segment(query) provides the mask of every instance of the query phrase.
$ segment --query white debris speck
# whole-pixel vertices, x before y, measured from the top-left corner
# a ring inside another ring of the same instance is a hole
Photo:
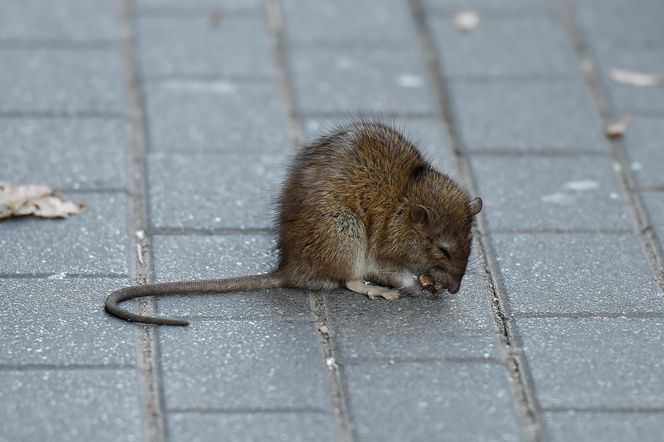
[[[559,192],[558,192],[547,195],[541,196],[540,198],[543,202],[560,205],[572,205],[576,203],[576,198],[571,195]]]
[[[66,275],[66,273],[64,272],[60,272],[62,273],[55,274],[48,277],[48,279],[53,280],[61,280],[65,279]]]
[[[236,91],[236,85],[228,81],[195,81],[173,80],[165,82],[165,87],[169,89],[184,90],[197,92],[216,93],[222,93],[220,94],[230,93]]]
[[[479,25],[480,19],[479,15],[477,12],[470,10],[461,11],[456,14],[454,18],[454,23],[456,28],[461,31],[466,32],[472,31]]]
[[[610,194],[609,192],[609,197],[614,200],[616,200],[620,199],[619,194],[615,192],[611,192]]]
[[[642,170],[643,167],[641,163],[636,161],[631,163],[631,169],[635,171]]]
[[[599,182],[592,180],[580,180],[578,181],[571,181],[566,183],[564,187],[568,189],[580,191],[591,190],[599,188]]]
[[[419,76],[411,74],[403,74],[398,77],[397,82],[398,85],[407,88],[421,88],[424,84],[423,79]]]
[[[622,167],[621,167],[620,163],[615,162],[614,161],[613,166],[614,171],[618,172],[621,171]]]
[[[328,368],[337,368],[338,366],[334,357],[329,357],[327,358],[326,359],[326,364]]]
[[[136,237],[139,239],[144,239],[145,235],[145,234],[144,230],[137,230],[135,233]]]

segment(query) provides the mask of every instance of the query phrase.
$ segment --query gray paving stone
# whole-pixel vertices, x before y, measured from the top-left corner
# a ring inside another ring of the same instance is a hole
[[[254,151],[275,153],[287,151],[291,143],[288,136],[285,105],[275,83],[250,83],[221,80],[215,81],[173,80],[164,83],[147,85],[146,90],[146,97],[149,120],[150,150],[155,151],[199,151],[222,152]]]
[[[648,262],[637,234],[617,234],[575,233],[571,234],[498,234],[494,236],[497,258],[509,300],[512,312],[581,313],[613,313],[664,312],[664,304],[653,279]]]
[[[205,295],[162,298],[158,300],[159,312],[165,316],[171,316],[195,318],[247,319],[254,319],[268,317],[280,317],[305,320],[314,320],[310,309],[308,292],[298,290],[270,289],[257,292],[242,292],[214,295]],[[225,277],[221,273],[218,277]]]
[[[626,207],[626,202],[618,185],[612,163],[608,158],[596,156],[587,157],[581,156],[562,157],[509,155],[509,156],[472,157],[472,167],[479,184],[478,191],[484,202],[484,213],[493,229],[506,229],[510,230],[531,229],[542,230],[632,229],[633,225]]]
[[[185,1],[179,0],[137,0],[139,9],[144,10],[155,10],[165,9],[178,11],[181,10],[192,10],[197,11],[209,9],[233,10],[242,9],[259,9],[262,5],[261,0],[189,0]]]
[[[512,14],[516,11],[521,13],[525,11],[529,12],[532,11],[539,12],[550,8],[551,4],[546,0],[424,0],[425,9],[431,12],[452,12],[470,10],[493,14],[498,13],[508,13]]]
[[[284,26],[287,36],[291,42],[302,43],[340,43],[393,45],[404,44],[415,47],[418,43],[417,36],[407,2],[399,0],[377,0],[357,2],[352,0],[339,0],[332,2],[315,2],[304,0],[285,0],[283,4]]]
[[[97,370],[59,370],[18,371],[4,370],[0,379],[0,411],[3,417],[3,423],[0,429],[0,441],[40,441],[44,440],[89,441],[117,441],[120,433],[125,441],[143,441],[142,407],[139,400],[140,387],[135,370]]]
[[[169,410],[194,408],[233,409],[298,409],[309,408],[321,410],[330,410],[329,380],[315,323],[304,321],[289,321],[265,319],[257,321],[197,321],[187,328],[160,328],[161,352],[165,408]]]
[[[664,75],[664,47],[627,48],[617,49],[612,47],[605,49],[605,53],[601,56],[605,61],[601,62],[603,67],[604,80],[612,100],[615,112],[619,114],[630,113],[638,113],[642,114],[655,113],[661,116],[664,111],[664,86],[646,87],[616,83],[610,76],[611,69],[618,69],[633,72],[659,76]]]
[[[405,297],[396,301],[384,302],[380,300],[370,300],[364,296],[345,291],[335,291],[325,296],[330,322],[330,328],[342,360],[381,358],[458,358],[467,357],[486,358],[499,357],[499,344],[490,313],[488,297],[480,277],[470,273],[464,279],[461,291],[456,295],[445,294],[437,297]]]
[[[41,50],[37,49],[27,50],[5,48],[0,51],[0,89],[0,96],[4,97],[0,104],[0,112],[124,112],[126,107],[126,98],[124,88],[124,74],[120,50],[103,50],[77,50],[57,49]]]
[[[454,178],[458,178],[458,171],[451,143],[445,127],[438,117],[416,117],[383,118],[376,117],[376,119],[398,130],[414,143],[417,147],[434,165],[437,169],[448,174]],[[312,140],[335,128],[339,124],[348,120],[343,117],[336,118],[328,117],[307,117],[304,122],[304,129],[307,140]]]
[[[664,407],[664,379],[661,375],[664,365],[664,318],[595,318],[518,319],[517,324],[538,400],[543,408],[552,407]]]
[[[661,440],[661,436],[664,432],[664,413],[628,413],[575,412],[568,412],[544,413],[544,419],[548,427],[551,438],[554,442],[563,442],[575,440],[586,440],[591,437],[595,440],[609,442],[635,441],[654,442]]]
[[[293,48],[290,54],[295,93],[300,111],[304,113],[317,112],[375,112],[434,113],[437,109],[435,97],[431,92],[428,76],[424,68],[424,61],[419,50],[392,48],[324,47]]]
[[[129,199],[125,194],[105,193],[103,194],[75,194],[66,196],[77,203],[85,203],[88,208],[86,212],[63,220],[52,220],[31,218],[9,219],[0,223],[0,248],[3,252],[0,256],[0,273],[8,274],[59,273],[79,274],[83,273],[128,274],[129,240],[128,232],[129,226]]]
[[[0,120],[0,154],[4,158],[0,163],[0,176],[3,180],[20,183],[41,183],[56,187],[93,189],[98,188],[128,188],[129,153],[129,123],[118,120],[86,119],[43,119],[5,118]]]
[[[0,342],[0,365],[53,364],[61,365],[82,364],[98,365],[117,364],[133,365],[136,359],[135,338],[135,327],[123,321],[114,320],[103,311],[103,301],[111,291],[128,284],[127,280],[71,278],[57,280],[24,278],[18,279],[2,278],[0,282],[0,334],[3,338]]]
[[[154,265],[156,280],[160,282],[181,279],[197,279],[247,275],[252,274],[269,272],[276,266],[277,260],[275,238],[271,235],[256,235],[231,234],[222,236],[167,236],[157,235],[153,237],[153,245]]]
[[[91,2],[72,0],[66,0],[54,2],[46,2],[39,0],[2,2],[3,13],[0,17],[0,40],[32,41],[37,40],[62,40],[84,42],[103,40],[120,40],[123,30],[120,18],[120,5],[114,1],[105,1]]]
[[[657,187],[664,188],[664,144],[664,118],[648,118],[640,117],[634,120],[632,125],[626,133],[624,139],[624,143],[630,163],[631,172],[640,187]]]
[[[171,413],[168,420],[169,440],[175,442],[179,441],[194,442],[220,442],[227,441],[264,442],[269,434],[269,440],[285,442],[334,441],[340,440],[336,426],[334,415],[321,413],[304,413],[282,412],[284,413],[228,414],[195,414]]]
[[[520,440],[519,427],[514,413],[507,373],[503,366],[497,365],[450,363],[399,363],[395,364],[360,364],[342,366],[346,381],[346,392],[354,430],[358,440],[366,441],[443,440],[508,441]]]
[[[209,15],[197,14],[170,16],[159,15],[143,17],[139,21],[141,60],[142,71],[145,76],[225,76],[258,77],[275,75],[274,58],[266,22],[262,14],[223,14],[218,22],[218,13],[213,11]]]
[[[653,227],[658,238],[661,252],[664,256],[664,192],[642,192],[641,195],[644,201],[649,218],[650,223]]]
[[[243,153],[218,155],[198,154],[194,155],[156,154],[149,157],[148,162],[150,194],[151,224],[158,227],[208,227],[269,228],[274,226],[274,204],[279,195],[279,187],[284,178],[288,162],[285,156]]]
[[[661,18],[664,13],[664,5],[658,0],[641,0],[637,2],[626,2],[619,0],[585,0],[571,3],[576,13],[576,19],[583,31],[591,42],[593,46],[605,48],[630,47],[655,46],[664,42],[664,30],[661,25]]]
[[[553,17],[546,15],[503,15],[482,17],[480,25],[471,32],[462,32],[456,28],[453,16],[429,16],[429,22],[443,67],[448,76],[509,76],[513,75],[526,76],[567,76],[579,79],[578,64],[563,28],[553,21]]]
[[[502,81],[486,82],[457,80],[452,83],[453,102],[458,114],[462,137],[469,149],[535,151],[578,150],[599,152],[608,151],[604,137],[602,124],[597,114],[589,93],[583,84],[579,82],[545,81]]]

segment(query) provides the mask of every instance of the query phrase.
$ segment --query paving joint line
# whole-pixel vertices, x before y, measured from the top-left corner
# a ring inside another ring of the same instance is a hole
[[[295,150],[305,138],[305,134],[303,122],[298,116],[300,114],[295,96],[293,80],[289,67],[283,23],[281,4],[280,0],[266,0],[265,6],[268,28],[274,39],[273,44],[276,67],[279,78],[280,87],[286,108],[288,127],[291,141],[290,149]],[[327,365],[327,361],[333,361],[337,359],[333,343],[330,337],[328,323],[328,316],[322,293],[312,293],[308,295],[312,311],[316,317],[317,331],[321,343],[322,355],[326,361],[331,387],[332,405],[343,442],[353,442],[354,438],[340,371],[336,363]]]
[[[153,227],[146,230],[149,235],[154,236],[158,235],[163,236],[214,236],[237,235],[275,235],[278,231],[273,228],[242,228],[230,227],[208,228],[184,227]]]
[[[660,247],[664,244],[659,244],[650,222],[649,217],[639,194],[632,189],[639,188],[631,171],[624,144],[620,139],[608,140],[613,160],[621,166],[617,173],[627,199],[627,203],[632,213],[649,265],[662,299],[664,302],[664,259]],[[590,45],[586,40],[572,9],[567,0],[558,0],[556,4],[559,19],[562,23],[578,60],[591,60],[595,66],[599,66]],[[583,76],[597,110],[605,126],[612,122],[615,111],[596,68],[595,70],[588,72],[583,72]]]
[[[126,83],[129,99],[131,122],[131,153],[132,201],[132,231],[130,235],[134,244],[131,255],[134,259],[135,273],[134,283],[141,285],[149,282],[152,257],[150,235],[139,236],[132,233],[139,231],[146,231],[148,223],[147,168],[146,162],[147,144],[145,105],[138,63],[135,8],[134,0],[121,0],[122,18],[126,33],[123,46]],[[136,326],[138,359],[138,367],[143,399],[145,418],[145,431],[147,440],[151,442],[162,442],[166,440],[161,384],[159,376],[159,359],[156,327],[142,324]],[[154,301],[149,298],[141,298],[138,302],[141,314],[151,314],[154,310]],[[143,260],[139,259],[133,251],[138,248],[143,251]]]
[[[489,241],[486,234],[481,234],[476,240],[479,261],[482,265],[486,286],[489,290],[489,301],[492,309],[494,322],[498,332],[505,359],[505,363],[510,375],[512,389],[518,414],[525,434],[531,442],[542,441],[543,425],[539,416],[538,404],[533,392],[532,381],[525,361],[520,352],[515,351],[517,335],[511,326],[507,317],[506,300],[497,288],[499,281],[498,270],[490,253]],[[425,57],[425,64],[433,83],[442,118],[448,131],[460,173],[469,189],[474,192],[476,186],[469,161],[456,125],[456,119],[452,105],[450,92],[443,71],[442,61],[438,56],[432,35],[426,19],[426,13],[421,0],[409,0],[410,9]],[[489,233],[484,218],[481,213],[475,230]]]

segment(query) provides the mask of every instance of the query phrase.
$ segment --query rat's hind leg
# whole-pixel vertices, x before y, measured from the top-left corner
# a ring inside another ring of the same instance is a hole
[[[363,294],[369,297],[369,299],[375,299],[379,297],[388,300],[397,300],[400,296],[399,291],[386,287],[366,283],[365,281],[361,280],[346,281],[345,285],[348,289],[354,292]]]

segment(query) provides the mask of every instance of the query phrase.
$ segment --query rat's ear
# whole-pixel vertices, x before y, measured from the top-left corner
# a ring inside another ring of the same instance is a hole
[[[431,220],[431,214],[430,209],[424,206],[420,205],[415,205],[411,210],[411,219],[414,223],[426,226],[430,224]]]
[[[474,197],[469,204],[469,208],[472,216],[474,216],[481,212],[481,208],[482,210],[483,204],[482,199],[479,197]]]

